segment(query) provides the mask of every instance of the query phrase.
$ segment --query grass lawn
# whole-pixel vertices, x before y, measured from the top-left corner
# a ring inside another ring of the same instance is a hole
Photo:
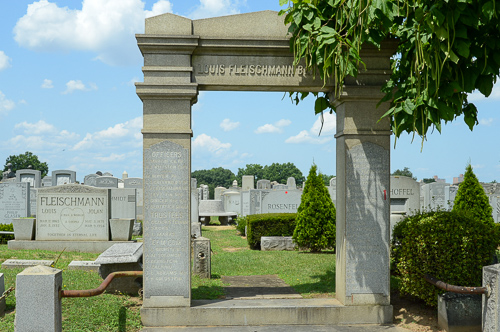
[[[265,252],[249,250],[246,239],[238,236],[234,228],[220,227],[203,227],[203,236],[211,239],[212,253],[212,279],[201,279],[196,276],[192,276],[192,299],[216,299],[225,296],[221,276],[276,274],[305,297],[333,296],[335,289],[335,256],[332,251],[316,254],[301,252]],[[106,331],[135,332],[141,330],[140,315],[141,299],[137,296],[105,294],[89,298],[62,298],[63,331]],[[55,267],[63,271],[63,289],[90,289],[98,287],[102,281],[96,272],[74,271],[66,269],[71,260],[95,260],[99,254],[45,251],[39,250],[8,250],[7,245],[0,245],[0,263],[8,259],[24,259],[57,260]],[[7,298],[7,313],[0,321],[0,331],[14,331],[15,297],[13,292]],[[0,269],[0,273],[4,273],[6,289],[15,285],[15,277],[23,269]]]

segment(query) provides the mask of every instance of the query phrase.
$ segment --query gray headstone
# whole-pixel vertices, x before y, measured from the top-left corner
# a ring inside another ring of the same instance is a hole
[[[100,264],[99,270],[99,274],[104,280],[111,272],[126,271],[142,271],[142,266],[141,262],[142,260],[143,248],[142,243],[120,243],[112,246],[101,254],[95,261],[95,263]],[[117,291],[123,293],[132,294],[136,294],[142,286],[142,282],[140,277],[136,276],[134,277],[125,277],[114,279],[108,287],[106,292],[113,292]]]
[[[94,173],[95,174],[89,174],[84,177],[84,185],[92,186],[96,186],[96,178],[97,178],[100,176],[98,175]]]
[[[244,191],[246,192],[241,192],[241,207],[242,215],[245,216],[249,215],[251,214],[250,207],[250,192],[248,191]]]
[[[199,186],[202,188],[202,200],[209,200],[209,189],[208,185],[201,184],[203,185]]]
[[[420,184],[412,178],[404,176],[391,176],[390,180],[391,186],[390,196],[391,202],[391,213],[395,212],[398,213],[404,213],[408,214],[412,211],[418,211],[420,207]]]
[[[191,178],[191,223],[198,223],[199,217],[199,195],[197,189],[197,181],[195,178]]]
[[[262,179],[257,181],[257,189],[271,189],[271,184],[270,180]]]
[[[297,189],[296,182],[294,177],[289,177],[287,180],[287,189],[289,190],[293,190]]]
[[[95,187],[106,188],[118,188],[118,178],[116,178],[108,176],[102,176],[95,179]]]
[[[44,187],[48,187],[52,186],[52,177],[50,176],[45,176],[42,180],[41,186]]]
[[[111,209],[111,214],[110,218],[113,219],[125,218],[128,219],[136,219],[136,189],[128,188],[114,188],[110,189]]]
[[[37,189],[33,188],[30,188],[30,216],[36,217],[36,211],[37,193]]]
[[[302,191],[294,190],[250,190],[250,214],[275,213],[296,213],[301,201]]]
[[[105,172],[101,175],[103,176],[108,177],[113,177],[113,174],[109,172]]]
[[[227,212],[233,212],[237,214],[242,214],[241,196],[240,192],[231,190],[226,190],[223,195],[224,199],[223,202],[224,206],[224,210]]]
[[[75,171],[67,170],[54,170],[56,171],[52,171],[52,177],[51,175],[52,181],[52,186],[55,186],[67,184],[72,184],[76,182],[76,173]]]
[[[30,183],[30,187],[33,188],[37,188],[41,187],[41,171],[29,169],[24,169],[16,171],[16,181],[19,182],[26,182]]]
[[[291,236],[286,237],[280,236],[262,236],[261,239],[261,251],[294,251],[296,246]]]
[[[253,189],[255,189],[254,184],[254,175],[243,175],[242,178],[242,190],[245,191]]]
[[[76,184],[71,184],[54,187],[42,188],[38,189],[37,206],[36,240],[82,240],[109,241],[109,190]]]
[[[214,200],[222,200],[222,193],[227,189],[224,187],[216,187],[214,190]]]
[[[7,182],[9,183],[0,183],[0,224],[10,224],[14,218],[30,217],[30,187],[29,183]]]
[[[132,178],[128,177],[130,178],[124,179],[124,188],[135,188],[136,190],[136,202],[137,210],[136,208],[137,219],[140,220],[144,220],[144,213],[143,209],[144,205],[144,201],[143,196],[144,196],[143,183],[143,179],[141,178]]]

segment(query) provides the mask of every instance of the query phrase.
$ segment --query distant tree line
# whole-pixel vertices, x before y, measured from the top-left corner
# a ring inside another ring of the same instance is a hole
[[[288,162],[289,163],[274,163],[270,165],[263,166],[259,164],[248,164],[243,168],[238,168],[237,174],[234,174],[231,170],[220,167],[207,170],[199,170],[192,172],[191,177],[196,179],[198,186],[202,184],[208,185],[211,199],[214,194],[214,189],[218,186],[226,187],[227,188],[231,187],[234,180],[238,180],[238,185],[242,185],[242,177],[245,175],[254,175],[254,184],[255,188],[258,180],[265,179],[272,181],[276,181],[282,184],[286,184],[289,177],[294,177],[297,185],[301,187],[305,180],[305,178],[301,171],[292,163]],[[329,185],[329,181],[334,176],[322,175],[325,185]]]

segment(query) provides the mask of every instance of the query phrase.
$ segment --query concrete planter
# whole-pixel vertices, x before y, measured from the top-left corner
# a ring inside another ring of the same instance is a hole
[[[110,219],[110,225],[111,241],[127,241],[131,240],[134,223],[134,219]]]
[[[464,331],[471,332],[482,332],[482,294],[460,294],[447,292],[438,296],[438,326],[448,332],[460,332]]]
[[[14,218],[13,220],[13,224],[15,240],[34,240],[35,238],[35,232],[36,218]]]

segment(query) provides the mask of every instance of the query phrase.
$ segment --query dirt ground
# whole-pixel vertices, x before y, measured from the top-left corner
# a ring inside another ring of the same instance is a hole
[[[430,308],[419,301],[415,301],[407,298],[401,297],[396,293],[391,293],[391,304],[393,305],[394,317],[393,322],[396,326],[408,329],[408,330],[416,332],[425,332],[429,331],[436,332],[442,332],[446,331],[438,328],[437,308]]]

